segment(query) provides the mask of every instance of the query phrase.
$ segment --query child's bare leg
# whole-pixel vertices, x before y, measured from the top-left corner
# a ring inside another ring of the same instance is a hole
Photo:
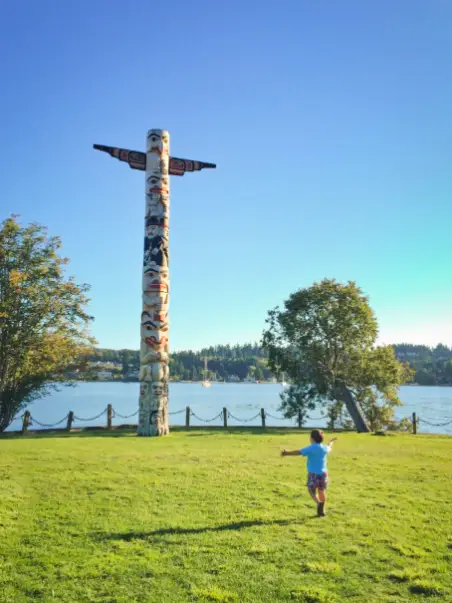
[[[318,497],[319,501],[318,508],[318,515],[321,517],[325,516],[325,509],[326,495],[326,491],[323,489],[318,489]]]
[[[319,504],[319,499],[317,496],[316,492],[316,488],[313,488],[309,487],[308,490],[309,494],[316,504]]]

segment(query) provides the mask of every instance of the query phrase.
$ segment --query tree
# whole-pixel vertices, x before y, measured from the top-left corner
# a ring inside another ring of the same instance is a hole
[[[343,403],[340,401],[334,401],[329,404],[327,408],[328,426],[329,429],[334,429],[337,423],[341,418],[343,411]]]
[[[281,401],[282,401],[280,409],[286,418],[290,418],[297,417],[299,421],[299,426],[301,427],[308,417],[308,410],[314,410],[316,405],[311,393],[311,388],[303,384],[292,384],[280,394]]]
[[[255,377],[257,381],[261,381],[264,380],[264,374],[262,369],[261,366],[258,365],[256,366]]]
[[[88,301],[86,294],[89,288],[86,284],[77,285],[72,278],[65,278],[64,271],[68,260],[57,253],[62,245],[58,237],[48,237],[46,229],[36,223],[22,228],[15,218],[9,218],[2,223],[0,229],[0,433],[10,424],[16,414],[36,398],[46,395],[63,383],[72,384],[71,375],[83,368],[94,341],[87,332],[90,318],[84,309]]]
[[[130,355],[128,350],[121,350],[122,373],[125,378],[129,373],[129,369]]]
[[[267,327],[263,335],[263,345],[268,351],[270,368],[277,376],[284,372],[294,384],[300,387],[311,402],[322,405],[332,401],[343,402],[359,431],[368,431],[367,419],[373,428],[379,422],[375,417],[375,407],[381,404],[391,410],[400,403],[397,394],[397,388],[411,377],[408,367],[397,361],[392,346],[375,347],[378,329],[377,322],[366,298],[355,283],[340,284],[334,280],[326,279],[293,294],[284,303],[284,310],[276,308],[268,312]]]

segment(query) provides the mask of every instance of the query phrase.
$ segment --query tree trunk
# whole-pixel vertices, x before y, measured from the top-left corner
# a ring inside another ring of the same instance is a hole
[[[9,402],[5,399],[6,395],[0,391],[3,396],[3,399],[0,399],[0,433],[7,429],[13,420],[15,412],[19,409],[13,403]]]
[[[366,422],[363,414],[361,410],[357,404],[352,394],[348,388],[345,385],[341,384],[336,387],[336,395],[338,399],[342,401],[345,405],[354,423],[358,433],[366,433],[371,432]]]

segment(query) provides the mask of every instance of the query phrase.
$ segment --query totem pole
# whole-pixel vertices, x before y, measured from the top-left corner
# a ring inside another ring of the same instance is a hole
[[[94,144],[95,149],[106,152],[120,160],[128,163],[131,168],[146,171],[146,185],[145,228],[143,274],[143,303],[141,320],[140,375],[139,415],[137,434],[145,436],[168,435],[169,325],[168,319],[169,285],[169,175],[182,175],[189,171],[198,171],[204,168],[216,168],[215,164],[169,157],[169,133],[163,130],[149,130],[147,137],[147,153]]]

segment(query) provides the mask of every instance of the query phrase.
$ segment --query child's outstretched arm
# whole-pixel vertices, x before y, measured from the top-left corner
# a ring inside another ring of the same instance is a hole
[[[301,456],[300,450],[296,450],[290,451],[284,449],[284,450],[281,451],[281,455],[282,457],[287,456]]]
[[[333,447],[334,442],[339,438],[335,437],[330,440],[330,441],[327,445],[329,449],[330,453]]]

